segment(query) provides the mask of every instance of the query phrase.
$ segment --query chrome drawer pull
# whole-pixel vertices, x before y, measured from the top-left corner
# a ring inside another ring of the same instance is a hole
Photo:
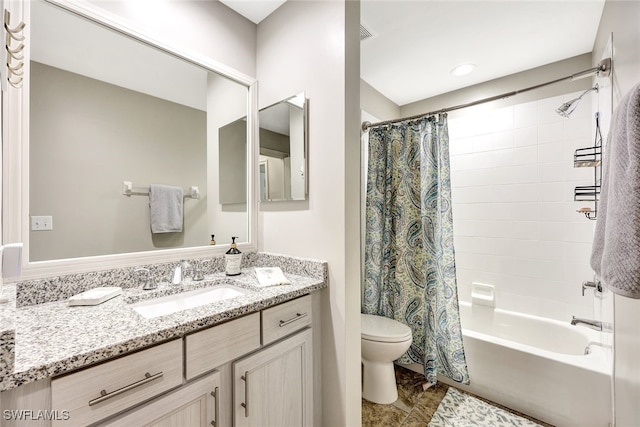
[[[214,412],[215,420],[211,421],[211,425],[215,427],[216,427],[219,419],[219,387],[215,387],[214,391],[210,393],[214,398],[215,399],[214,408]]]
[[[104,389],[100,392],[101,396],[92,400],[88,402],[89,406],[93,406],[106,400],[116,396],[133,389],[147,383],[160,378],[164,375],[162,371],[158,373],[153,375],[145,372],[145,378],[135,382],[109,393]]]
[[[307,312],[303,312],[305,313],[296,313],[296,316],[292,317],[292,318],[285,321],[286,320],[280,320],[279,323],[279,327],[283,327],[294,322],[307,316],[308,315]]]
[[[241,403],[240,405],[244,408],[245,412],[245,418],[249,416],[248,407],[248,393],[249,395],[248,388],[249,388],[248,381],[248,376],[249,372],[247,370],[242,377],[241,375],[241,379],[245,381],[245,402]]]

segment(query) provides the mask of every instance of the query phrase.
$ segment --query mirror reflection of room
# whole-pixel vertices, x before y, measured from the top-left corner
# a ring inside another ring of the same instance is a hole
[[[307,165],[307,141],[306,137],[307,113],[307,102],[304,91],[272,105],[259,110],[259,162],[258,166],[260,202],[297,201],[306,200],[308,192]],[[246,119],[244,118],[227,124],[219,129],[220,185],[219,192],[223,210],[229,210],[232,204],[243,203],[246,199],[245,182],[241,182],[234,178],[243,167],[246,156]]]
[[[30,92],[29,215],[51,218],[53,229],[44,231],[29,229],[29,261],[40,261],[178,248],[205,246],[209,244],[211,234],[216,234],[220,243],[230,242],[230,236],[240,236],[239,242],[247,241],[248,224],[246,200],[223,209],[216,190],[218,186],[218,127],[247,114],[247,87],[214,73],[43,2],[32,3],[32,51]],[[150,207],[149,188],[157,184],[184,191],[183,200],[174,221],[183,225],[166,232],[154,232]],[[234,177],[246,193],[246,157],[241,159],[243,166]],[[128,196],[123,190],[123,182],[132,182],[134,192]],[[199,197],[190,197],[192,187],[197,187]],[[246,137],[246,122],[241,131]]]
[[[305,129],[305,96],[304,92],[259,111],[260,127],[260,201],[293,200],[304,200],[306,196]]]

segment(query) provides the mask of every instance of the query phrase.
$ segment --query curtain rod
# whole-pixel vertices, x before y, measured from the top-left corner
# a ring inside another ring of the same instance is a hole
[[[426,116],[433,115],[466,108],[506,98],[546,86],[569,80],[573,81],[578,79],[595,75],[599,77],[609,77],[611,70],[611,58],[606,58],[599,62],[598,66],[561,78],[518,90],[474,101],[469,103],[457,105],[452,107],[445,108],[435,111],[420,114],[398,119],[387,120],[374,123],[366,121],[362,123],[362,132],[371,127],[406,121],[420,118]]]

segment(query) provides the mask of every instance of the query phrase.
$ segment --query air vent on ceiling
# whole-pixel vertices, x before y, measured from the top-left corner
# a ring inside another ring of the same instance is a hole
[[[366,28],[361,24],[360,27],[360,40],[363,41],[369,38],[373,37],[373,34]]]

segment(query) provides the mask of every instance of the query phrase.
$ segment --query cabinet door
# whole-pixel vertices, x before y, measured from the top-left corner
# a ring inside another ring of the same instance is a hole
[[[311,328],[301,332],[234,363],[234,427],[292,427],[311,426],[313,421],[312,404],[312,349]]]
[[[186,385],[175,391],[162,396],[138,408],[132,410],[112,420],[99,425],[113,427],[119,426],[124,427],[136,426],[155,427],[214,427],[219,419],[220,379],[220,374],[216,371],[197,381]]]

